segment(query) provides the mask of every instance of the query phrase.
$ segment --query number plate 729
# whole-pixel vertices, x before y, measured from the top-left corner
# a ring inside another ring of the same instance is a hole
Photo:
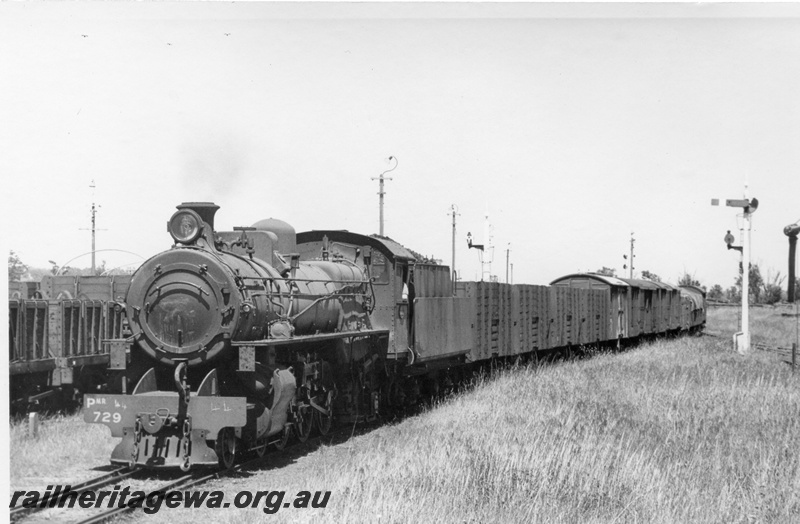
[[[116,412],[113,413],[109,412],[93,411],[93,422],[98,423],[120,423],[122,419],[122,415],[120,413]]]

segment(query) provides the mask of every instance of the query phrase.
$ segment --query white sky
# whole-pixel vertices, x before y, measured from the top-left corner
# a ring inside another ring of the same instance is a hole
[[[386,187],[386,234],[412,249],[451,262],[451,203],[459,206],[457,266],[466,280],[480,276],[477,251],[466,250],[466,232],[484,242],[483,215],[488,208],[496,247],[493,273],[505,278],[505,249],[510,241],[515,282],[543,284],[570,272],[622,266],[632,230],[636,234],[636,272],[647,269],[674,283],[686,269],[705,284],[733,285],[739,255],[726,249],[722,238],[730,228],[739,240],[737,209],[710,206],[710,198],[741,198],[745,180],[762,205],[754,215],[753,258],[767,272],[786,274],[788,243],[781,229],[800,217],[800,5],[375,4],[89,3],[1,3],[0,8],[0,169],[3,179],[4,243],[30,265],[48,267],[48,259],[61,263],[90,250],[91,179],[96,182],[98,249],[122,249],[148,257],[170,246],[165,224],[179,202],[210,199],[221,206],[216,223],[221,230],[275,216],[301,230],[332,228],[374,234],[378,229],[377,175],[390,168],[389,155],[400,159]],[[97,254],[110,268],[140,259],[112,251]],[[89,266],[88,255],[71,265]]]

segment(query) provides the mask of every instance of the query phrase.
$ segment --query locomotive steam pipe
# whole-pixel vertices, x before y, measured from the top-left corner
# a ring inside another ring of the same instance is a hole
[[[789,242],[788,278],[788,283],[787,298],[789,303],[793,303],[795,300],[795,289],[796,279],[795,275],[797,238],[800,231],[800,223],[787,225],[784,229],[784,233],[788,236]]]

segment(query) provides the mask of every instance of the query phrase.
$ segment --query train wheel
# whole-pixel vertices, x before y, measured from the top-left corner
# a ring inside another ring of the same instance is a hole
[[[296,414],[296,428],[298,440],[305,443],[310,435],[313,425],[313,415],[312,411],[314,411],[312,407],[308,405],[302,405],[298,407]]]
[[[277,450],[281,451],[284,450],[288,442],[290,435],[290,426],[285,426],[281,434],[280,440],[276,441],[274,444]]]
[[[266,453],[266,452],[268,445],[267,439],[262,439],[264,440],[259,441],[256,446],[253,450],[258,458],[263,458],[263,457]]]
[[[315,409],[313,415],[315,424],[321,435],[327,435],[331,429],[333,416],[332,414],[333,404],[333,391],[328,391],[325,397],[325,401],[322,407],[328,411],[329,415],[324,415]]]
[[[215,443],[215,451],[217,454],[220,467],[224,469],[230,469],[233,465],[235,461],[236,449],[236,437],[234,429],[230,427],[226,427],[221,429]]]

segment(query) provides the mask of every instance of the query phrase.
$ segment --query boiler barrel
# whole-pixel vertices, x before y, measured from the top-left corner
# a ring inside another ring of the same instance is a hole
[[[356,267],[340,263],[319,261],[302,263],[295,273],[296,293],[292,300],[291,315],[294,319],[295,334],[310,334],[318,331],[329,332],[339,329],[345,305],[354,303],[353,294],[363,294],[366,290],[366,278],[363,272]]]

